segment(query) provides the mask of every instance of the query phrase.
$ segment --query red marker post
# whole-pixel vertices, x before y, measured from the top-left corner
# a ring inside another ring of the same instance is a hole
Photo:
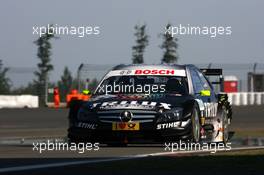
[[[54,94],[53,92],[54,98],[54,106],[55,108],[59,108],[60,104],[60,99],[59,90],[56,86],[54,89]]]

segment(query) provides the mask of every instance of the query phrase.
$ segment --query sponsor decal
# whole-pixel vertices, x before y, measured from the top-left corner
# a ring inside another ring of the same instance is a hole
[[[137,69],[135,70],[113,70],[108,73],[105,78],[107,78],[113,76],[119,76],[121,75],[126,76],[135,75],[139,76],[143,75],[159,75],[176,76],[186,76],[186,73],[184,69],[177,70],[173,69]]]
[[[88,129],[96,129],[97,125],[96,124],[88,123],[79,122],[78,124],[77,122],[77,127]]]
[[[123,108],[140,107],[149,108],[151,109],[157,106],[158,106],[165,109],[171,109],[171,104],[166,103],[162,103],[147,101],[142,101],[140,102],[135,100],[131,101],[127,101],[123,100],[125,101],[112,101],[100,103],[95,103],[93,104],[93,108],[96,107],[100,107],[101,109],[112,108]]]
[[[123,70],[119,72],[121,73],[119,74],[124,75],[129,75],[133,72],[130,70]]]
[[[204,103],[205,111],[205,116],[208,117],[215,117],[217,114],[218,103]]]
[[[179,127],[180,126],[180,122],[169,122],[171,123],[166,123],[158,124],[157,126],[157,130],[163,129],[174,128]]]
[[[134,131],[140,130],[140,124],[137,122],[133,123],[135,122],[120,122],[116,123],[112,123],[112,130],[117,131],[123,130],[127,130],[131,131],[136,130]]]
[[[140,74],[149,75],[174,75],[175,71],[172,69],[146,69],[142,70],[138,69],[140,70],[135,70],[135,75],[142,75]]]
[[[201,113],[202,116],[207,117],[213,117],[217,116],[218,104],[219,103],[211,102],[204,102],[201,100],[200,99],[196,99],[197,102],[199,106]]]

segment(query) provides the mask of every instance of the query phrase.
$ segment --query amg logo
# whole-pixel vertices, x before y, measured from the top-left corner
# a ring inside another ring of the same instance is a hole
[[[140,75],[142,74],[147,75],[151,74],[149,75],[174,75],[174,71],[173,69],[169,70],[168,68],[168,70],[164,69],[159,69],[161,70],[156,69],[152,70],[146,69],[144,70],[135,70],[135,75]]]
[[[89,129],[96,129],[96,124],[87,123],[79,122],[77,125],[77,127]]]

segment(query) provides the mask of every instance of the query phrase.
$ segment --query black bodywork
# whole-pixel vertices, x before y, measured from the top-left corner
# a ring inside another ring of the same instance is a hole
[[[74,141],[89,141],[112,142],[121,142],[126,140],[130,142],[155,141],[162,141],[165,139],[186,139],[190,136],[191,128],[190,122],[183,127],[181,127],[181,122],[190,120],[191,115],[190,115],[193,109],[195,101],[192,95],[184,96],[177,96],[166,94],[163,95],[143,96],[116,95],[107,97],[103,96],[95,96],[89,102],[77,101],[73,101],[71,104],[70,112],[69,116],[70,124],[68,137]],[[139,130],[123,131],[113,131],[113,122],[137,122],[141,125]],[[134,115],[127,121],[121,117],[121,113],[125,111],[129,111]],[[175,122],[180,122],[179,127],[171,127],[168,125]],[[103,103],[109,103],[110,105],[102,107]],[[117,102],[116,105],[111,105],[111,102]],[[171,109],[164,109],[164,107],[168,107]],[[118,105],[122,103],[125,105]],[[92,106],[98,104],[94,107]]]
[[[68,137],[71,142],[86,142],[115,143],[130,143],[161,142],[181,139],[192,140],[193,134],[193,111],[196,110],[199,118],[195,123],[199,125],[201,132],[199,137],[207,142],[218,142],[224,140],[223,134],[224,118],[228,118],[230,123],[232,112],[230,104],[227,99],[227,95],[222,93],[216,94],[212,85],[208,80],[205,75],[216,75],[220,77],[218,84],[222,85],[222,72],[216,71],[211,72],[206,69],[201,71],[192,65],[178,66],[159,65],[158,68],[167,68],[186,71],[186,78],[189,92],[181,94],[169,93],[171,92],[160,94],[161,93],[147,95],[141,94],[114,94],[110,95],[102,94],[94,94],[89,101],[72,101],[70,105]],[[207,96],[200,95],[199,85],[200,87],[204,82],[212,93]],[[137,65],[125,67],[121,65],[112,70],[132,70],[142,67]],[[197,85],[198,78],[201,83]],[[200,81],[199,75],[202,77]],[[150,66],[155,68],[157,66]]]

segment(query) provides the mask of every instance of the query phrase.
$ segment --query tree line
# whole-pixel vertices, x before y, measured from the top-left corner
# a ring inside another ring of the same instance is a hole
[[[65,96],[69,93],[71,89],[77,89],[79,83],[78,79],[73,77],[70,71],[67,66],[64,69],[61,77],[58,82],[52,83],[49,80],[49,76],[50,72],[55,68],[51,63],[52,48],[51,39],[59,39],[51,32],[47,32],[47,33],[38,38],[34,43],[38,47],[37,54],[37,58],[39,59],[39,63],[37,65],[38,70],[34,72],[35,78],[32,83],[31,81],[26,87],[22,87],[11,90],[12,88],[10,79],[7,76],[8,68],[4,67],[2,60],[0,60],[0,94],[27,94],[38,95],[40,100],[40,104],[43,105],[45,104],[45,100],[47,93],[47,87],[58,87],[63,101],[65,100]],[[135,44],[132,48],[132,64],[140,64],[144,63],[144,53],[146,48],[149,44],[149,36],[146,31],[147,27],[145,23],[144,25],[137,25],[134,27],[135,31],[134,35],[136,39],[135,40]],[[176,63],[179,59],[177,51],[178,46],[178,42],[177,38],[173,37],[168,33],[162,33],[158,36],[162,38],[162,43],[159,47],[163,50],[163,56],[160,63]],[[95,78],[89,82],[88,87],[93,90],[96,86],[98,82]],[[166,30],[172,25],[168,24],[167,23]]]
[[[146,24],[142,25],[136,25],[135,28],[136,33],[135,31],[136,42],[135,46],[132,47],[132,63],[136,64],[140,64],[144,63],[144,52],[149,43],[149,35],[146,34]],[[176,63],[178,60],[179,59],[177,51],[178,45],[178,39],[169,34],[168,32],[166,33],[164,32],[159,35],[162,39],[163,40],[161,45],[159,46],[163,51],[163,56],[161,60],[161,63]],[[165,28],[167,30],[166,31],[172,26],[170,25],[172,24],[168,23]]]

